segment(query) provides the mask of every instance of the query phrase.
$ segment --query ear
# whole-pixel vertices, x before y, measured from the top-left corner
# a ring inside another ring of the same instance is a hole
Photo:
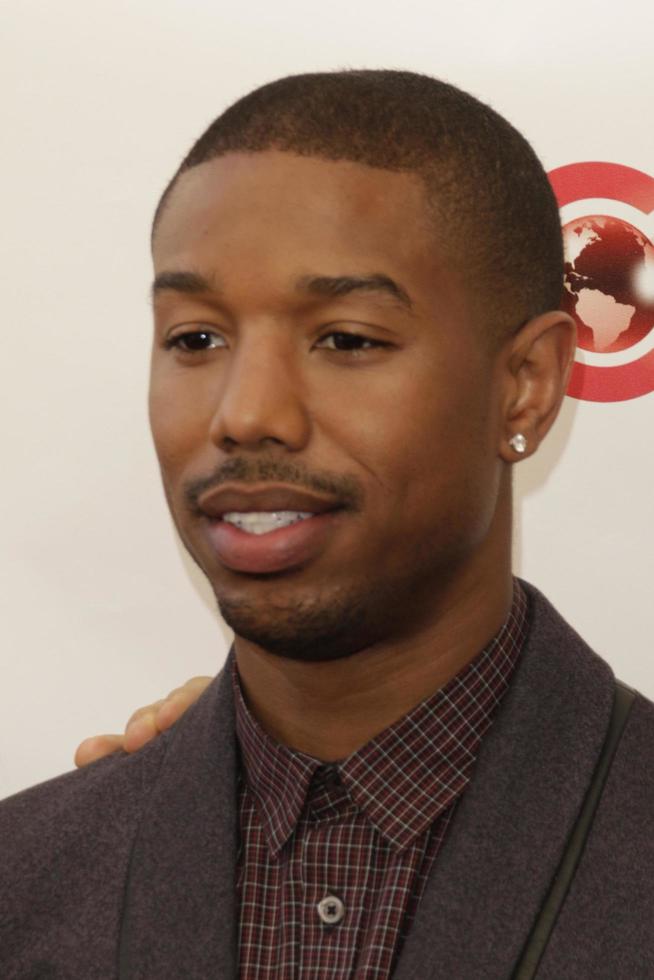
[[[552,311],[531,319],[509,341],[505,349],[503,360],[504,383],[503,430],[499,456],[507,462],[513,463],[534,453],[556,419],[565,394],[576,347],[576,325],[570,316],[560,311]],[[526,445],[524,451],[518,451],[509,443],[518,433],[525,437]]]

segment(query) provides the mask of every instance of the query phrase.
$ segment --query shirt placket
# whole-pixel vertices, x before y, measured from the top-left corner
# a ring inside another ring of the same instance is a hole
[[[361,854],[372,842],[367,841],[364,819],[353,804],[334,767],[322,767],[316,772],[307,796],[307,802],[297,827],[294,846],[295,867],[291,869],[290,880],[300,881],[301,897],[299,977],[328,978],[349,976],[353,970],[361,917],[365,903],[362,897],[366,882],[359,872]]]

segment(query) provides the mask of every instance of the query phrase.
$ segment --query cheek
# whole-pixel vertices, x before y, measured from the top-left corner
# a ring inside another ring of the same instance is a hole
[[[206,440],[206,434],[211,417],[211,406],[205,401],[187,380],[175,376],[174,372],[159,370],[154,367],[151,373],[148,404],[150,427],[158,459],[165,478],[172,478],[185,467],[189,458]]]
[[[439,370],[439,365],[427,363],[413,371],[410,379],[386,384],[381,392],[368,388],[357,403],[356,393],[350,393],[349,401],[351,425],[347,431],[350,444],[358,462],[374,476],[377,490],[381,484],[383,494],[377,496],[386,519],[399,521],[405,530],[412,525],[417,529],[448,521],[453,524],[461,522],[486,522],[495,507],[498,474],[497,457],[493,450],[493,418],[488,369],[469,364],[456,371]]]

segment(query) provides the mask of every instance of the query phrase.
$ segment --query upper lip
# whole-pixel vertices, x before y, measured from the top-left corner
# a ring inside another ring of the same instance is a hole
[[[246,490],[241,487],[225,486],[211,490],[200,496],[198,503],[201,510],[211,518],[220,518],[227,512],[288,511],[310,512],[317,514],[336,509],[341,505],[336,499],[319,496],[308,491],[282,485],[268,485],[256,487]]]

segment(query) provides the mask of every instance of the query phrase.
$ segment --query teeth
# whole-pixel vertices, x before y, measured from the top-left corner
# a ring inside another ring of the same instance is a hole
[[[278,512],[229,512],[222,515],[223,520],[236,526],[245,532],[260,535],[314,516],[312,512],[280,511]]]

